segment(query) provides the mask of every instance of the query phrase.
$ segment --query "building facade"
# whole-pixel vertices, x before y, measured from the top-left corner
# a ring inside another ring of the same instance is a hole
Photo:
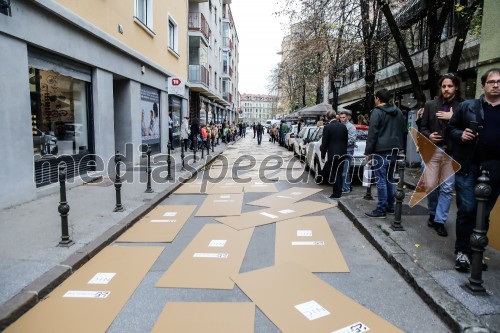
[[[190,87],[190,100],[189,111],[191,118],[198,117],[201,123],[221,122],[223,121],[234,122],[237,118],[238,75],[239,51],[239,42],[237,33],[230,7],[231,0],[211,0],[207,1],[189,0],[189,37],[189,67],[188,80]]]
[[[62,161],[67,166],[68,186],[87,180],[89,170],[104,174],[113,169],[115,152],[119,151],[128,168],[141,162],[141,144],[149,144],[154,154],[167,153],[169,116],[174,122],[174,146],[178,144],[178,133],[182,115],[188,115],[192,107],[190,97],[196,86],[188,82],[190,66],[190,41],[188,34],[190,2],[186,0],[159,1],[147,0],[89,0],[83,1],[61,0],[17,0],[0,12],[0,55],[3,75],[0,79],[0,97],[3,102],[0,127],[7,141],[1,148],[5,163],[0,178],[0,209],[31,200],[41,195],[58,191],[58,166]],[[226,84],[227,90],[220,89],[221,101],[225,101],[223,92],[237,94],[236,73],[230,86]],[[233,70],[237,65],[237,52],[233,52]],[[234,106],[228,101],[223,106],[225,111]],[[238,39],[233,29],[233,50]],[[230,19],[218,14],[217,19],[221,18],[229,24]],[[208,0],[197,4],[209,4]],[[217,0],[220,9],[223,4]]]
[[[267,119],[271,119],[276,116],[277,112],[278,99],[276,96],[257,94],[241,94],[241,110],[240,121],[249,124],[257,123],[258,122],[265,123]]]

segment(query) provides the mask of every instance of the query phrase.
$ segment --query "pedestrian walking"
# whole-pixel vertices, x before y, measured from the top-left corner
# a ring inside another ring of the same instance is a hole
[[[180,143],[184,145],[184,151],[187,151],[188,147],[188,139],[190,134],[189,129],[189,117],[184,117],[181,124],[180,138],[182,142]]]
[[[350,166],[352,163],[356,141],[356,129],[354,125],[349,121],[349,111],[340,111],[340,122],[345,125],[348,131],[347,154],[345,160],[343,164],[343,171],[342,176],[343,180],[342,191],[344,193],[351,193],[351,178],[349,172]]]
[[[388,89],[381,89],[376,92],[375,97],[375,103],[376,107],[371,111],[370,124],[365,150],[366,162],[374,161],[373,167],[377,186],[378,200],[376,208],[373,211],[365,213],[366,216],[374,218],[386,218],[386,213],[394,215],[395,193],[394,174],[397,155],[397,151],[403,149],[404,136],[407,134],[406,121],[402,112],[394,105],[389,103],[390,99],[390,95]]]
[[[492,190],[487,202],[485,216],[488,230],[490,213],[498,198],[500,191],[500,133],[498,129],[500,125],[500,68],[494,68],[485,72],[481,77],[483,93],[478,99],[464,101],[458,106],[449,122],[447,130],[454,145],[453,157],[462,167],[455,175],[456,202],[457,208],[455,252],[456,256],[455,267],[457,271],[467,272],[470,267],[471,246],[470,239],[475,225],[477,209],[476,197],[474,192],[481,169],[489,171],[490,183]],[[488,268],[483,262],[483,269]]]
[[[340,198],[342,194],[342,185],[343,181],[342,176],[342,163],[347,152],[348,136],[348,131],[346,127],[336,120],[336,115],[335,111],[329,111],[327,114],[327,118],[328,124],[324,126],[321,147],[321,158],[329,175],[329,181],[333,186],[332,194],[329,198]],[[327,154],[328,161],[325,164],[325,158]]]
[[[258,124],[256,126],[256,133],[257,137],[258,145],[261,145],[263,132],[264,131],[263,127],[259,121]]]
[[[424,172],[424,184],[427,194],[429,215],[428,226],[434,228],[439,236],[446,237],[448,233],[445,226],[453,197],[455,177],[452,162],[445,153],[451,155],[453,144],[446,132],[449,120],[453,114],[453,110],[456,109],[461,101],[460,92],[461,80],[458,76],[451,74],[445,74],[439,79],[440,94],[436,99],[426,102],[422,116],[420,127],[420,132],[431,141],[434,145],[423,145],[419,151],[424,158],[426,172]]]

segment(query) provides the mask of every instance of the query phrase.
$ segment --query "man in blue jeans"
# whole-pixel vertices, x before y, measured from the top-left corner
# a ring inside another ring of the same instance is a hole
[[[258,145],[261,145],[263,132],[264,131],[263,127],[259,121],[258,124],[256,126],[256,133],[257,137]]]
[[[370,212],[365,213],[366,216],[373,218],[386,218],[386,213],[394,215],[394,203],[395,185],[393,176],[397,157],[397,151],[403,149],[404,137],[407,131],[405,118],[401,111],[395,106],[389,103],[390,99],[390,92],[386,89],[381,89],[376,92],[375,97],[375,108],[371,113],[369,125],[368,135],[366,143],[365,154],[367,163],[373,159],[373,165],[377,186],[378,200],[376,209]]]
[[[457,207],[455,252],[456,255],[455,270],[466,273],[470,267],[472,250],[470,240],[476,220],[477,207],[476,198],[474,190],[482,168],[489,171],[490,183],[492,190],[486,205],[486,219],[488,223],[490,213],[500,193],[500,131],[497,131],[500,127],[500,68],[494,68],[485,72],[481,77],[481,81],[484,93],[478,99],[465,101],[460,104],[450,120],[447,131],[456,146],[453,152],[454,159],[461,164],[461,168],[455,176],[456,199]],[[486,271],[487,267],[483,262],[483,269]]]
[[[340,122],[345,125],[348,131],[347,155],[344,162],[342,176],[343,178],[342,193],[351,193],[351,177],[349,173],[350,166],[352,163],[355,145],[356,143],[356,129],[354,125],[349,121],[349,115],[350,117],[349,111],[340,111]]]
[[[455,177],[452,163],[447,154],[452,154],[453,143],[449,137],[445,132],[453,112],[458,106],[461,101],[460,93],[461,79],[457,76],[453,74],[444,74],[439,81],[440,93],[437,99],[426,101],[419,129],[422,135],[428,138],[433,144],[424,144],[420,151],[426,162],[425,168],[428,170],[424,173],[425,178],[424,180],[428,197],[428,203],[429,215],[428,226],[434,228],[439,236],[445,237],[448,235],[445,225],[453,196],[454,184]]]

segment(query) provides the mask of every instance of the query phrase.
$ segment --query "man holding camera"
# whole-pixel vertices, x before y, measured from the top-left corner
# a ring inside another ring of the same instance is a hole
[[[471,250],[470,238],[475,225],[477,204],[474,190],[482,169],[489,171],[490,183],[492,190],[486,205],[486,221],[489,221],[489,215],[497,200],[500,190],[500,133],[498,129],[500,125],[500,68],[494,68],[485,72],[481,78],[481,82],[484,94],[475,100],[468,100],[461,103],[457,108],[449,122],[447,132],[454,144],[453,158],[461,164],[461,169],[455,174],[455,181],[457,208],[455,253],[456,257],[455,269],[464,273],[469,270]],[[483,264],[483,269],[487,270],[487,266]]]
[[[453,144],[448,135],[445,134],[448,123],[453,114],[453,110],[456,109],[461,101],[460,94],[461,79],[457,76],[453,74],[445,74],[439,79],[440,94],[436,99],[426,102],[423,113],[420,125],[420,130],[421,134],[428,138],[434,145],[426,144],[419,148],[420,153],[426,163],[425,167],[426,169],[424,182],[428,196],[428,203],[429,215],[428,226],[434,228],[439,236],[445,237],[448,235],[445,225],[453,197],[453,189],[455,180],[453,167],[450,158],[445,154],[451,154]]]

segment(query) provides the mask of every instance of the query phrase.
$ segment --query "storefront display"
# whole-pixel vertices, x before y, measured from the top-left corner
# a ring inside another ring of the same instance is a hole
[[[147,144],[151,146],[152,153],[157,153],[161,151],[161,139],[160,130],[161,126],[160,117],[160,95],[158,90],[147,86],[141,86],[141,126],[142,144]]]
[[[180,147],[180,132],[181,118],[182,98],[175,96],[169,96],[169,115],[173,122],[173,147]]]

